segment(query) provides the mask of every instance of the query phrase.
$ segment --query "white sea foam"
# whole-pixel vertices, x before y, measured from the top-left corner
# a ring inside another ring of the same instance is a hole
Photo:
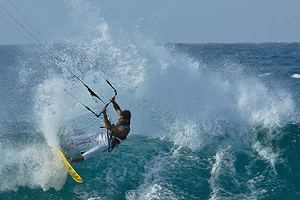
[[[172,154],[168,153],[162,153],[154,157],[145,167],[144,179],[142,184],[135,190],[128,191],[126,194],[126,199],[130,200],[137,199],[143,200],[154,199],[178,199],[173,191],[169,189],[168,184],[165,182],[164,177],[162,174],[166,169],[170,162],[174,163],[174,159],[175,161],[177,157],[177,150],[175,149]]]
[[[295,78],[298,79],[300,78],[300,74],[294,73],[296,74],[291,75],[291,78]]]
[[[37,88],[36,93],[35,107],[36,119],[40,130],[43,134],[49,146],[54,147],[54,148],[59,146],[57,134],[59,129],[62,125],[63,119],[62,121],[63,115],[69,107],[64,106],[64,93],[63,89],[64,83],[60,78],[51,79],[47,80]]]
[[[24,143],[17,139],[19,134],[23,134],[22,130],[14,129],[16,141],[7,147],[2,141],[0,144],[1,149],[5,151],[1,156],[0,174],[3,180],[0,185],[0,191],[16,190],[20,187],[41,188],[45,190],[52,188],[59,190],[62,188],[66,178],[66,171],[64,165],[55,149],[58,147],[58,140],[57,133],[63,122],[62,117],[64,112],[67,112],[62,105],[64,101],[61,96],[63,92],[61,88],[63,81],[58,78],[56,79],[48,79],[36,88],[33,108],[35,116],[35,122],[37,126],[37,130],[32,127],[32,133],[27,136],[40,138],[39,134],[42,133],[46,141],[33,138],[32,141]],[[25,127],[25,129],[30,129],[30,127]]]
[[[231,177],[235,173],[235,169],[233,165],[234,161],[234,156],[233,158],[230,152],[230,147],[226,148],[228,149],[220,149],[216,154],[214,158],[214,163],[211,170],[211,176],[209,180],[210,187],[212,192],[211,191],[210,199],[213,200],[222,199],[222,195],[227,192],[225,191],[227,190],[222,189],[222,184],[219,183],[222,178],[227,178],[225,177],[226,175],[224,174],[230,174]]]
[[[54,188],[57,190],[61,189],[65,181],[66,177],[65,169],[62,163],[57,155],[48,148],[43,145],[37,145],[23,146],[18,149],[7,147],[1,145],[1,149],[5,149],[5,153],[1,157],[0,173],[2,181],[0,183],[0,191],[14,190],[15,192],[20,186],[24,186],[32,188],[42,188],[43,190],[47,190],[50,188]]]
[[[254,80],[251,80],[246,83],[242,82],[239,86],[238,90],[239,92],[237,102],[238,110],[247,121],[251,124],[260,124],[266,127],[278,126],[287,121],[290,117],[294,110],[295,106],[291,96],[284,91],[278,90],[273,90],[268,88],[261,83]]]
[[[273,73],[268,72],[266,73],[264,73],[257,76],[268,76],[272,74]]]
[[[253,149],[257,152],[260,157],[268,162],[272,168],[274,173],[277,174],[277,172],[275,166],[278,156],[277,154],[273,152],[273,150],[269,147],[264,147],[260,142],[256,142],[253,146]]]
[[[210,172],[211,174],[209,181],[211,192],[209,200],[233,199],[244,199],[251,200],[256,199],[259,191],[256,189],[250,181],[238,176],[236,171],[235,166],[236,159],[233,152],[231,147],[229,146],[225,148],[218,150],[212,160],[213,164]],[[246,186],[247,190],[245,190],[241,193],[236,192],[241,188],[245,189]]]

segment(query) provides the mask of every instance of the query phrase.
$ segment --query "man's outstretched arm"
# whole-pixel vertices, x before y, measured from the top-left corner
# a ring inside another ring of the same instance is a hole
[[[106,128],[110,130],[111,130],[111,134],[114,136],[116,136],[120,138],[124,138],[125,137],[126,139],[126,135],[124,129],[124,128],[116,126],[117,125],[111,124],[111,123],[108,118],[106,112],[106,108],[104,107],[101,112],[103,113],[103,117],[105,125]]]
[[[118,114],[120,116],[122,112],[122,111],[119,105],[117,104],[115,100],[115,96],[113,97],[112,97],[111,101],[115,110]]]
[[[107,116],[106,109],[105,107],[104,107],[101,112],[103,113],[103,118],[105,126],[107,129],[111,130],[112,126],[110,121],[109,120]]]

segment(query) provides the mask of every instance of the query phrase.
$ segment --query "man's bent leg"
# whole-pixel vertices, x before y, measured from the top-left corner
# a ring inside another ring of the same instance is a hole
[[[85,152],[81,153],[83,154],[71,160],[73,161],[70,162],[74,163],[82,161],[88,159],[93,156],[98,155],[102,153],[107,152],[108,148],[109,147],[108,142],[104,141],[106,142],[101,142],[96,146],[90,149]]]

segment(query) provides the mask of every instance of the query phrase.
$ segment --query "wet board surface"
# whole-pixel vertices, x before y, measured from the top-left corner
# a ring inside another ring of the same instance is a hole
[[[79,183],[83,183],[83,179],[80,176],[74,169],[68,161],[64,154],[64,152],[62,150],[58,149],[58,152],[62,159],[66,168],[70,175],[73,179],[75,182]]]

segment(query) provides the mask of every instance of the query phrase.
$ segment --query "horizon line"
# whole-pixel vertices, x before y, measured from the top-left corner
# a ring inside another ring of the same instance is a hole
[[[172,44],[185,45],[204,45],[215,44],[232,45],[237,44],[235,45],[242,44],[300,44],[300,42],[298,41],[283,41],[285,42],[277,41],[272,41],[254,42],[169,42],[171,41],[167,42],[158,43],[156,44],[168,45]],[[18,46],[35,45],[40,45],[37,43],[16,43],[14,44],[0,44],[0,46]],[[55,44],[63,44],[62,42],[58,42],[56,43],[52,43],[52,45]],[[64,43],[67,44],[68,42]]]

